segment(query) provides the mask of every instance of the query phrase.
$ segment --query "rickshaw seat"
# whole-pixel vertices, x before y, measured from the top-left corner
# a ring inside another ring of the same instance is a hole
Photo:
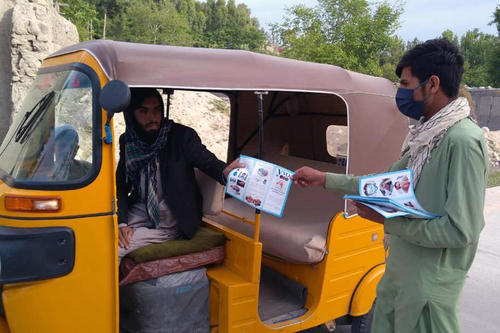
[[[214,263],[221,263],[225,255],[224,245],[225,239],[223,235],[206,228],[200,228],[192,240],[177,240],[156,244],[151,244],[136,250],[126,256],[121,263],[120,269],[124,276],[120,283],[122,285],[159,277],[169,274],[199,267]],[[199,170],[195,168],[195,177],[203,198],[203,214],[219,214],[223,208],[224,192],[225,188],[217,182]]]
[[[326,252],[326,241],[330,221],[337,213],[342,211],[344,207],[344,202],[342,195],[319,188],[304,188],[292,185],[282,219],[262,212],[261,220],[260,239],[263,244],[263,250],[265,254],[289,262],[301,264],[312,264],[320,262]],[[345,167],[323,162],[276,154],[264,156],[265,160],[282,166],[294,171],[302,166],[310,166],[317,169],[330,172],[345,173]],[[223,213],[209,217],[215,221],[240,232],[253,238],[253,227]],[[255,209],[234,198],[226,198],[224,202],[224,209],[253,221]]]
[[[225,191],[225,187],[205,174],[199,170],[195,168],[195,177],[203,199],[203,209],[202,207],[203,214],[212,215],[217,215],[222,211],[223,207],[224,197]]]

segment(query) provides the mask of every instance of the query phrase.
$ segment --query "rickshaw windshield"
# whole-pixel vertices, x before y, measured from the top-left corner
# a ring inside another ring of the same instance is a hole
[[[41,183],[41,184],[74,182],[87,177],[92,164],[92,121],[93,97],[91,80],[85,73],[75,70],[67,70],[53,73],[39,74],[36,79],[31,89],[27,94],[20,111],[16,116],[0,148],[0,168],[4,177],[10,178],[17,182]]]

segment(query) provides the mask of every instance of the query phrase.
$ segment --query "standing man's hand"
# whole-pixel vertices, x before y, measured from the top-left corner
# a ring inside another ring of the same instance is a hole
[[[244,168],[247,166],[244,164],[239,162],[239,160],[238,158],[234,160],[223,170],[224,179],[225,177],[226,181],[230,171],[236,168]]]
[[[295,184],[299,184],[303,187],[312,186],[324,186],[326,179],[326,173],[309,167],[302,167],[296,171],[292,178]]]
[[[118,228],[119,234],[119,246],[123,248],[128,249],[130,245],[130,240],[134,232],[134,231],[131,227],[125,226]]]
[[[359,216],[369,220],[380,224],[384,224],[385,220],[385,217],[381,215],[374,210],[360,203],[352,201],[356,208]]]

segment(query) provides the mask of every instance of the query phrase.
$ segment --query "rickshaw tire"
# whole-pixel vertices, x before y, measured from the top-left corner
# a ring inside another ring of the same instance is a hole
[[[364,315],[356,317],[352,317],[351,329],[351,333],[370,333],[371,331],[371,325],[372,325],[375,302],[374,302],[369,312]]]

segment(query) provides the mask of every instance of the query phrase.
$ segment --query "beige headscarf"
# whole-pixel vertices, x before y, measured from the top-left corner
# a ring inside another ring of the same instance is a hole
[[[426,163],[430,161],[431,152],[439,143],[446,133],[449,128],[459,121],[470,116],[470,107],[466,98],[460,97],[451,102],[440,110],[428,120],[424,122],[422,117],[417,124],[410,126],[410,132],[403,145],[401,156],[409,152],[409,159],[408,166],[413,172],[413,185],[417,185],[423,168]]]

